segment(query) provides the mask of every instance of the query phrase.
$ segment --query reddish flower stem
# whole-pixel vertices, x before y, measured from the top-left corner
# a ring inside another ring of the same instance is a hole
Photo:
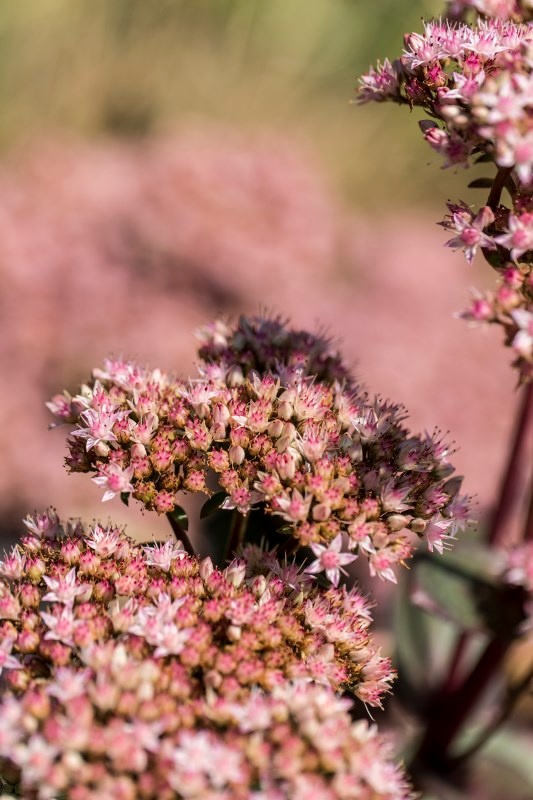
[[[243,542],[248,522],[248,514],[243,514],[235,509],[232,514],[229,534],[227,546],[226,560],[229,560],[234,557],[237,549]]]
[[[458,684],[458,677],[461,663],[470,639],[469,633],[465,631],[462,631],[457,638],[456,644],[451,659],[449,669],[441,690],[443,695],[447,695],[451,694]]]
[[[499,544],[515,511],[521,484],[520,477],[522,473],[525,452],[528,448],[529,429],[533,426],[533,384],[529,384],[523,388],[522,402],[518,413],[508,461],[504,474],[499,495],[500,499],[492,517],[487,536],[487,543],[492,546]],[[525,537],[533,535],[531,531],[525,530]]]
[[[481,749],[489,739],[510,716],[519,699],[530,686],[533,679],[533,664],[521,680],[513,686],[509,688],[506,699],[499,712],[488,726],[483,731],[478,737],[475,742],[454,759],[457,764],[464,762],[471,757]]]
[[[500,202],[502,191],[507,185],[513,169],[509,167],[499,167],[487,200],[487,205],[495,212]]]
[[[462,684],[455,690],[450,693],[439,693],[428,710],[429,723],[413,762],[414,771],[420,769],[430,769],[441,774],[448,773],[453,760],[450,755],[449,750],[457,734],[479,701],[495,672],[499,668],[512,640],[498,638],[490,641],[487,645],[476,665]]]
[[[428,725],[413,762],[414,769],[431,769],[442,774],[459,762],[449,753],[456,737],[478,703],[490,682],[498,671],[513,639],[496,637],[489,642],[473,668],[461,684],[456,682],[461,661],[470,638],[466,631],[459,636],[452,657],[447,677],[439,691],[435,695],[428,711]],[[499,502],[491,521],[487,536],[488,545],[494,547],[500,543],[517,508],[524,485],[521,479],[524,470],[530,471],[533,459],[526,457],[531,446],[530,435],[533,431],[533,383],[524,388],[508,460],[501,486]],[[524,539],[533,537],[533,474],[526,477],[529,482],[529,506],[524,525]],[[462,764],[470,754],[468,750],[459,757]]]

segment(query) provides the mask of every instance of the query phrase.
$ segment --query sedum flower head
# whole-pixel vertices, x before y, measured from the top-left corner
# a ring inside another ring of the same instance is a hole
[[[93,480],[105,489],[104,500],[113,495],[131,495],[152,511],[171,513],[179,501],[180,491],[210,494],[214,479],[223,495],[219,506],[245,514],[260,505],[298,545],[336,551],[339,568],[360,554],[369,560],[371,573],[393,580],[396,565],[411,555],[409,528],[421,535],[427,524],[441,523],[444,536],[454,534],[457,526],[453,511],[457,504],[460,481],[450,478],[453,469],[448,459],[448,449],[438,434],[415,436],[405,427],[403,408],[368,396],[357,385],[325,339],[291,329],[277,320],[242,318],[235,327],[219,322],[202,331],[198,375],[186,383],[128,362],[106,362],[75,397],[54,398],[48,406],[57,417],[76,426],[68,439],[67,466],[73,471],[97,473]],[[82,434],[104,408],[104,416],[117,415],[111,432],[103,448]],[[334,566],[324,571],[336,585],[340,572]]]
[[[138,547],[119,529],[60,522],[51,511],[53,535],[43,533],[47,526],[28,520],[28,535],[1,563],[0,596],[0,667],[3,671],[0,693],[0,760],[18,790],[41,799],[59,796],[75,800],[98,797],[145,798],[291,798],[300,797],[396,799],[410,796],[401,771],[393,764],[387,745],[366,722],[352,723],[348,703],[333,690],[348,690],[370,705],[378,705],[392,678],[389,660],[381,658],[368,633],[371,617],[368,602],[358,592],[332,588],[324,592],[292,565],[281,565],[272,554],[248,547],[249,562],[237,559],[223,571],[188,555],[177,543]]]

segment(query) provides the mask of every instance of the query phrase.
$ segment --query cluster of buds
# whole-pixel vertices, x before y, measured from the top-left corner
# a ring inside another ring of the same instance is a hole
[[[525,22],[530,16],[531,3],[474,1],[452,3],[452,12],[458,17],[468,8],[480,15],[473,23],[427,22],[423,35],[413,34],[406,37],[406,48],[402,57],[393,64],[387,61],[361,78],[359,100],[390,100],[423,108],[432,118],[419,123],[427,142],[446,159],[444,166],[461,164],[467,167],[471,161],[492,161],[498,168],[497,178],[474,181],[473,185],[491,187],[488,203],[476,213],[465,203],[449,204],[450,214],[441,224],[455,234],[446,246],[463,250],[469,264],[479,249],[500,274],[499,284],[494,292],[475,298],[472,308],[463,317],[503,325],[506,343],[516,352],[515,366],[523,383],[533,380],[533,115],[533,27]],[[502,189],[507,190],[512,200],[511,209],[500,204]]]
[[[203,331],[198,376],[186,383],[129,362],[108,361],[74,397],[67,393],[54,397],[48,406],[58,419],[76,426],[68,438],[67,466],[73,471],[97,473],[93,480],[105,489],[104,500],[117,495],[131,495],[150,510],[172,514],[182,491],[210,494],[217,481],[221,507],[245,515],[255,506],[279,519],[281,532],[292,537],[295,546],[312,547],[316,559],[310,570],[324,573],[336,585],[343,567],[361,553],[368,558],[371,574],[395,581],[394,567],[412,554],[411,532],[425,536],[430,549],[441,550],[467,516],[469,506],[448,458],[448,449],[439,434],[415,436],[405,428],[403,408],[370,397],[351,381],[348,372],[324,339],[290,329],[277,320],[242,319],[234,330],[221,322]]]
[[[325,592],[295,566],[277,563],[274,554],[248,548],[249,561],[237,559],[222,571],[186,553],[180,543],[168,542],[141,547],[116,528],[94,525],[87,530],[80,522],[61,523],[54,511],[26,520],[27,534],[0,564],[0,655],[1,687],[0,775],[29,796],[46,799],[60,795],[73,800],[104,798],[295,798],[314,792],[325,798],[401,798],[409,796],[401,774],[390,759],[386,745],[366,723],[352,723],[347,706],[333,691],[346,689],[370,705],[378,705],[392,678],[389,660],[381,658],[367,631],[371,621],[368,603],[357,591],[331,588]]]

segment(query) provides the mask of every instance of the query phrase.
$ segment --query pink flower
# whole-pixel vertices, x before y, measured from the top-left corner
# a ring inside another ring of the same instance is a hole
[[[43,596],[43,601],[63,603],[67,605],[71,605],[75,602],[76,597],[86,592],[86,586],[77,582],[76,573],[76,568],[72,568],[63,578],[55,579],[46,575],[42,576],[50,591]]]
[[[103,529],[100,525],[95,524],[90,534],[86,540],[87,545],[94,550],[97,555],[106,556],[113,554],[119,547],[121,543],[121,538],[119,532],[115,529],[111,528],[107,529]]]
[[[329,581],[335,586],[339,584],[341,571],[345,576],[347,573],[343,568],[343,566],[353,562],[357,557],[356,555],[341,552],[342,540],[342,534],[338,534],[331,542],[328,548],[319,544],[310,544],[311,549],[317,558],[306,568],[306,572],[313,574],[317,574],[324,571]]]
[[[186,552],[183,547],[182,542],[174,542],[170,540],[166,542],[143,547],[145,555],[146,563],[158,567],[166,572],[170,570],[171,565],[174,560],[182,557]]]
[[[483,207],[474,218],[468,207],[451,207],[452,215],[450,222],[444,226],[456,230],[458,235],[446,242],[445,246],[457,249],[463,249],[468,263],[472,263],[478,247],[494,250],[496,247],[493,238],[483,233],[485,228],[494,222],[494,214],[488,206]]]
[[[107,488],[102,498],[103,503],[113,498],[118,494],[134,492],[134,487],[131,482],[134,474],[134,466],[123,469],[117,463],[111,463],[102,466],[97,476],[92,478],[93,482],[102,487]]]
[[[382,64],[378,63],[377,68],[371,67],[369,71],[361,77],[359,83],[358,100],[361,104],[372,100],[377,101],[381,101],[392,98],[398,95],[400,86],[396,69],[387,58]]]
[[[435,550],[442,554],[444,549],[448,549],[449,547],[445,540],[454,539],[453,528],[451,520],[444,519],[437,514],[433,519],[429,521],[424,531],[424,535],[426,539],[428,548],[431,552]],[[453,533],[448,533],[451,529]]]
[[[55,614],[42,611],[40,613],[43,620],[48,628],[44,638],[50,640],[55,640],[73,646],[73,636],[76,629],[80,623],[75,617],[72,608],[64,605],[59,614]]]
[[[521,215],[517,215],[510,213],[508,221],[508,232],[499,236],[494,239],[496,243],[510,250],[511,258],[515,261],[522,255],[529,250],[533,249],[533,214],[529,213],[525,213]]]
[[[11,653],[15,640],[14,638],[6,637],[0,641],[0,676],[3,669],[20,669],[23,667],[16,657],[11,655]]]

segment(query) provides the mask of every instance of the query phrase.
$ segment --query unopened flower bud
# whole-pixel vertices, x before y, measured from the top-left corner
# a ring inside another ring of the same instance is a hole
[[[40,605],[41,597],[39,590],[36,586],[26,583],[19,588],[19,598],[24,608],[36,608]]]
[[[38,584],[46,571],[46,566],[43,560],[39,558],[32,558],[26,560],[26,575],[33,583]]]
[[[147,453],[145,445],[137,442],[134,442],[131,448],[131,455],[132,459],[136,459],[145,458]]]
[[[273,438],[278,438],[281,434],[283,430],[284,423],[281,419],[277,419],[272,421],[268,427],[267,431],[269,436]]]
[[[245,452],[243,448],[239,445],[233,445],[229,450],[229,457],[231,462],[236,465],[240,465],[244,461],[245,457]]]
[[[421,518],[414,518],[410,523],[408,527],[417,534],[422,534],[426,527],[426,521]]]
[[[246,565],[244,561],[235,560],[225,569],[226,580],[235,587],[238,588],[243,583],[246,570]]]
[[[202,580],[206,581],[213,572],[214,568],[213,563],[210,557],[207,557],[201,561],[199,567],[199,573]]]
[[[312,510],[313,521],[314,520],[318,522],[324,522],[330,517],[331,513],[331,509],[327,503],[321,503],[314,506]]]
[[[293,415],[293,405],[287,401],[282,401],[278,403],[277,411],[278,417],[284,420],[290,420]]]
[[[214,689],[218,689],[222,682],[222,676],[216,670],[211,670],[205,674],[204,678],[204,682],[206,686]]]
[[[98,441],[94,446],[94,451],[96,455],[100,457],[105,458],[109,455],[110,449],[108,445],[102,441]]]
[[[259,575],[254,578],[250,588],[255,596],[258,598],[262,597],[268,586],[268,583],[264,575]]]
[[[393,532],[399,531],[405,528],[409,522],[409,518],[401,514],[393,514],[386,519],[389,530]]]
[[[244,382],[244,378],[243,373],[241,367],[236,365],[229,370],[227,374],[226,380],[229,386],[232,387],[240,386]]]
[[[40,641],[40,636],[35,630],[22,630],[17,639],[17,647],[20,652],[24,654],[34,653],[38,649]]]
[[[78,563],[81,553],[80,547],[76,541],[70,541],[70,540],[63,543],[60,553],[63,560],[66,564],[70,565],[74,565]]]
[[[241,637],[242,630],[240,626],[236,625],[230,625],[227,630],[227,636],[229,640],[234,642],[238,641]]]

